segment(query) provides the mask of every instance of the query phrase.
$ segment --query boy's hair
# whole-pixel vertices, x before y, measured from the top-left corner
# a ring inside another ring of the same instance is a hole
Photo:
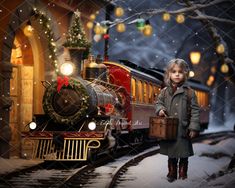
[[[171,84],[170,75],[169,77],[170,73],[175,65],[178,65],[182,70],[184,74],[184,78],[183,82],[185,82],[187,80],[189,73],[189,67],[187,63],[182,59],[176,58],[178,59],[173,59],[169,61],[167,68],[165,72],[164,79],[164,81],[166,85],[170,85]]]

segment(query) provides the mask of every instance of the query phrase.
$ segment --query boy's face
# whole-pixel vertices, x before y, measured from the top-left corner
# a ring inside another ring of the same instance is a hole
[[[183,81],[184,79],[184,74],[182,69],[177,65],[176,64],[170,72],[170,78],[173,82],[174,83],[178,84],[179,83]]]

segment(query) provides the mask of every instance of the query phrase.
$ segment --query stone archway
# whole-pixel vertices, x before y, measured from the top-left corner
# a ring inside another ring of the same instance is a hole
[[[19,30],[33,15],[33,7],[44,7],[40,1],[32,0],[24,2],[14,10],[12,14],[6,29],[5,34],[3,38],[3,44],[1,48],[0,77],[0,125],[0,156],[6,158],[10,158],[10,150],[11,130],[9,124],[10,116],[10,112],[12,104],[12,99],[10,95],[10,80],[12,75],[12,71],[11,56],[13,45],[17,30]],[[33,100],[33,108],[32,113],[38,113],[42,112],[40,101],[42,97],[43,89],[41,86],[40,81],[44,79],[44,66],[45,60],[43,51],[46,50],[47,46],[42,44],[38,37],[33,37],[29,39],[29,40],[33,53],[33,60],[34,64],[33,68],[34,72],[33,89],[34,97],[40,100]],[[57,25],[53,25],[52,30],[56,30],[53,28]],[[51,13],[47,12],[49,15]],[[20,152],[18,152],[20,157]],[[40,33],[37,34],[40,35]]]

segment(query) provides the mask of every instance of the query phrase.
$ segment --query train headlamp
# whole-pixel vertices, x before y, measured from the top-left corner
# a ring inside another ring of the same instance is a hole
[[[72,63],[64,62],[66,63],[64,63],[60,66],[60,70],[61,74],[66,75],[64,76],[69,76],[73,74],[74,70],[74,67]]]
[[[90,130],[95,130],[96,126],[96,123],[92,121],[93,122],[89,122],[88,127]]]
[[[37,126],[38,125],[34,122],[30,122],[29,124],[29,128],[32,130],[35,130]]]

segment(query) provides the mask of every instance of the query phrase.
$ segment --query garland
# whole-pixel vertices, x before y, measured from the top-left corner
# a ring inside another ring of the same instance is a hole
[[[52,62],[54,66],[56,74],[58,75],[59,69],[58,71],[58,67],[56,55],[56,45],[54,41],[54,33],[51,28],[51,22],[50,24],[51,19],[46,16],[42,11],[40,11],[36,8],[34,8],[33,11],[34,14],[36,19],[38,19],[41,26],[42,26],[42,30],[43,30],[48,41],[49,59],[51,59]]]

